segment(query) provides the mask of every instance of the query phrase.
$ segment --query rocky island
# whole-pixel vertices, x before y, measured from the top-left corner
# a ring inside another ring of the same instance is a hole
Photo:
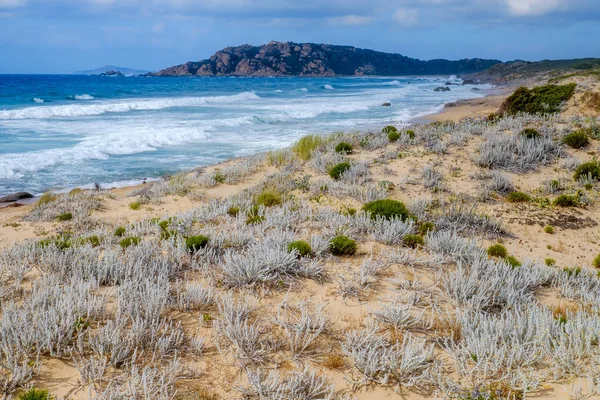
[[[282,42],[273,41],[261,46],[244,45],[236,47],[229,47],[217,52],[208,59],[170,67],[149,75],[158,76],[341,76],[379,75],[384,76],[411,75],[463,74],[483,71],[502,61],[476,58],[453,61],[442,59],[424,61],[400,55],[346,46],[323,44]]]

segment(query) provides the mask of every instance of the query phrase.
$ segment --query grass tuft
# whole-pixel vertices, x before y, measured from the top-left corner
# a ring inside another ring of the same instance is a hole
[[[357,245],[355,241],[346,236],[338,236],[331,240],[329,249],[333,255],[340,256],[349,256],[354,255],[357,249]]]
[[[301,160],[306,161],[310,159],[313,151],[321,147],[327,143],[327,139],[322,136],[316,135],[309,135],[300,139],[292,145],[292,151],[298,155]]]
[[[363,210],[371,215],[371,218],[375,218],[378,216],[382,217],[388,220],[395,218],[398,218],[404,221],[409,217],[409,212],[405,205],[401,202],[396,200],[388,199],[381,200],[377,200],[367,203],[363,206]]]

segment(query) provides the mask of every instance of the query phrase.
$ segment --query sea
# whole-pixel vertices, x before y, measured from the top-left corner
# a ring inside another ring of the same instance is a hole
[[[444,104],[461,99],[481,97],[489,86],[459,85],[462,81],[454,76],[418,77],[345,77],[321,78],[286,77],[114,77],[71,75],[0,75],[0,195],[20,191],[27,191],[37,195],[49,190],[60,192],[77,187],[90,188],[97,184],[104,188],[127,186],[228,159],[286,147],[306,134],[379,130],[387,124],[403,125],[419,117],[442,110]],[[448,93],[433,91],[449,81],[455,84]],[[390,107],[381,106],[389,101]]]

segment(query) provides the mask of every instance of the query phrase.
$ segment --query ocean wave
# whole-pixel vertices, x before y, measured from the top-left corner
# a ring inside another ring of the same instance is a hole
[[[300,91],[304,92],[308,92],[309,90],[306,88],[301,88]]]
[[[94,98],[94,97],[88,94],[83,94],[81,95],[76,95],[75,94],[74,99],[79,100],[93,100]]]
[[[45,119],[50,118],[92,116],[108,113],[119,113],[135,111],[157,110],[178,107],[194,107],[215,104],[223,104],[244,101],[260,99],[254,92],[244,92],[235,95],[227,96],[198,97],[165,98],[147,99],[128,99],[116,102],[108,102],[79,105],[68,105],[37,107],[29,107],[13,110],[4,110],[0,111],[0,120],[27,119]]]
[[[36,103],[44,103],[44,100],[40,98],[33,98],[32,101]]]
[[[334,90],[333,86],[332,86],[328,84],[327,84],[323,86],[324,89],[329,90]]]

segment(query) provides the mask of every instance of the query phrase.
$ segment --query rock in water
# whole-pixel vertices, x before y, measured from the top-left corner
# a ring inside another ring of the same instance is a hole
[[[463,80],[462,85],[473,85],[477,84],[474,80],[470,79],[465,79],[467,80]]]
[[[387,102],[386,102],[381,105],[384,107],[390,107],[391,105],[391,103]]]
[[[441,86],[443,87],[438,87],[433,90],[436,92],[447,92],[452,90],[448,87],[445,87]]]
[[[14,202],[22,199],[31,198],[35,197],[31,194],[27,192],[18,192],[16,193],[11,194],[1,197],[0,198],[0,203]]]

